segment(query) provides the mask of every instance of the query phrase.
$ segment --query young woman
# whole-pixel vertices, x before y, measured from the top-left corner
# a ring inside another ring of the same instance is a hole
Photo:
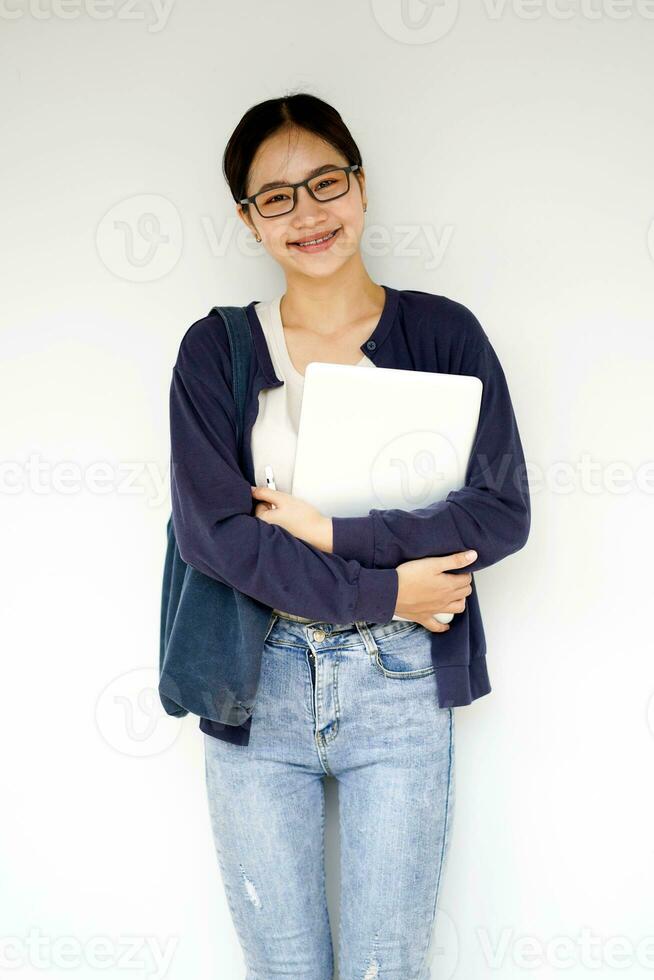
[[[360,250],[368,197],[361,153],[337,110],[311,95],[298,94],[257,104],[242,117],[226,147],[222,166],[241,218],[283,273],[286,287],[281,295],[245,308],[253,334],[254,358],[247,401],[244,451],[256,488],[241,469],[237,453],[228,338],[216,314],[195,322],[182,339],[171,388],[171,443],[174,523],[181,554],[186,562],[270,607],[270,623],[264,640],[256,707],[246,734],[202,717],[209,810],[222,879],[251,980],[277,977],[330,980],[335,965],[324,886],[324,775],[338,779],[342,886],[339,949],[340,979],[427,980],[437,903],[451,829],[454,797],[454,709],[490,692],[484,635],[472,571],[495,563],[524,546],[530,529],[530,505],[522,448],[504,374],[489,340],[475,316],[460,303],[435,294],[380,285],[369,277]],[[484,384],[479,424],[465,486],[445,499],[416,510],[375,510],[365,517],[333,518],[290,494],[304,371],[310,361],[476,375]],[[265,489],[265,464],[272,464],[278,490]],[[434,611],[455,613],[449,626],[435,620]]]

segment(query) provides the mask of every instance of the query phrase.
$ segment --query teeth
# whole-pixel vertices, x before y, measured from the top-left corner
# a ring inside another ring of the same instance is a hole
[[[317,244],[327,240],[333,236],[336,232],[332,232],[322,238],[317,239],[300,243],[293,243],[301,247],[309,245]]]

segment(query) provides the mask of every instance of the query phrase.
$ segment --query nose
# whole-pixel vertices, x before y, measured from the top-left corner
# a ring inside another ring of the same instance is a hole
[[[296,199],[295,206],[293,210],[294,222],[298,220],[298,218],[303,219],[307,217],[314,217],[315,224],[324,219],[326,211],[323,205],[312,197],[307,187],[303,186],[296,189]]]

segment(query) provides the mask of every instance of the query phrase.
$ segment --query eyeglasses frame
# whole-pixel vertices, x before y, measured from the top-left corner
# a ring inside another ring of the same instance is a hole
[[[328,201],[335,200],[348,193],[350,189],[350,173],[354,172],[359,169],[360,165],[356,164],[342,167],[333,167],[323,173],[316,174],[302,181],[296,183],[280,184],[275,187],[268,188],[266,191],[260,191],[255,194],[243,199],[240,199],[238,203],[244,205],[254,204],[260,216],[265,219],[280,217],[290,213],[295,209],[297,202],[297,190],[301,187],[305,187],[310,196],[319,203],[327,203]],[[277,189],[291,187],[293,191],[293,202],[292,207],[288,210],[275,215],[263,215],[255,199],[261,194],[266,193],[270,193]],[[347,181],[347,189],[341,193],[333,197],[323,201],[316,196],[309,186],[310,182],[335,171],[342,171],[346,173]]]

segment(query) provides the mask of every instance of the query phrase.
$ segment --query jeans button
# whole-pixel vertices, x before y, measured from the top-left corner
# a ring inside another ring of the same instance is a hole
[[[313,640],[318,643],[324,641],[326,634],[322,629],[317,629],[313,631]]]

